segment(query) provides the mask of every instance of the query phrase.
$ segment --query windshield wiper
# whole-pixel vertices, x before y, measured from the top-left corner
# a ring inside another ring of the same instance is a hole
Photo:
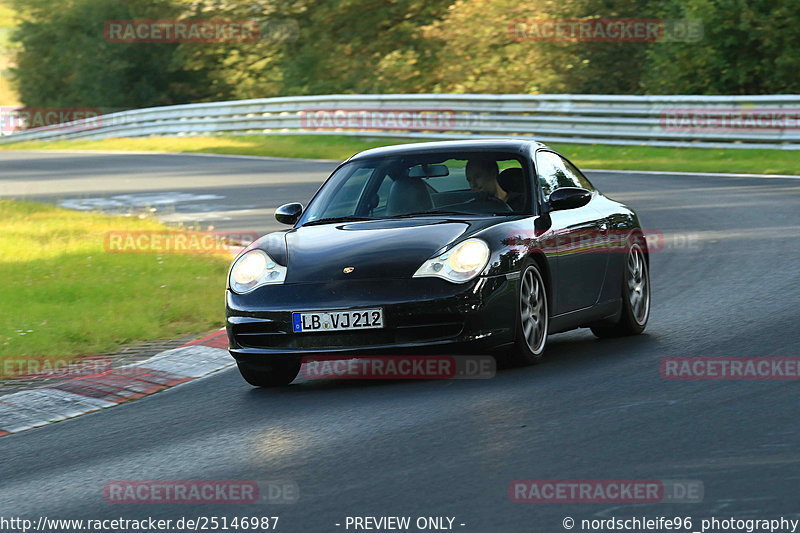
[[[337,217],[324,218],[310,221],[303,224],[303,226],[307,226],[325,224],[332,223],[361,221],[376,220],[375,218],[371,217],[347,216],[343,216]]]

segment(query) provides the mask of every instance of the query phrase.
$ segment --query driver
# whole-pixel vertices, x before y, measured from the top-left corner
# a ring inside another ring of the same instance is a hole
[[[468,161],[466,167],[466,177],[472,190],[476,192],[483,192],[502,201],[515,210],[518,208],[522,196],[516,193],[509,193],[502,188],[498,181],[499,169],[496,161],[484,158],[475,158]]]

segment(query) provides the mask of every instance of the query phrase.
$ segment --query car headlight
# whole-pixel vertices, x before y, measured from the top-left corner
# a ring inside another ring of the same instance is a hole
[[[263,250],[251,250],[238,258],[231,269],[229,280],[230,287],[235,293],[243,294],[251,291],[260,286],[268,284],[279,284],[284,282],[286,277],[286,267],[279,265]]]
[[[413,277],[440,277],[456,283],[462,283],[470,280],[477,276],[485,267],[488,262],[490,254],[488,245],[482,239],[472,238],[460,243],[446,252],[425,262],[415,273]]]

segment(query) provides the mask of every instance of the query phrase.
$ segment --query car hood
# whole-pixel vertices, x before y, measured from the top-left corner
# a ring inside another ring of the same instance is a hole
[[[438,251],[464,234],[471,227],[469,222],[437,219],[403,219],[304,226],[286,232],[285,239],[287,250],[287,283],[380,278],[411,278],[421,265]],[[352,268],[352,272],[346,274],[343,269]]]

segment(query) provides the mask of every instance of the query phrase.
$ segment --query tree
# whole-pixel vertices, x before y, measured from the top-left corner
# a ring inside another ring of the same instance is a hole
[[[21,45],[13,75],[23,104],[28,107],[91,107],[108,109],[135,108],[209,100],[224,96],[228,90],[215,82],[208,69],[186,66],[192,51],[186,45],[162,43],[125,43],[109,42],[104,35],[106,20],[172,19],[186,14],[187,4],[178,0],[59,0],[57,7],[52,0],[16,0],[15,5],[22,19],[13,38]]]
[[[444,14],[451,0],[394,0],[378,3],[373,0],[307,0],[292,3],[281,12],[297,21],[299,29],[298,38],[286,44],[281,61],[281,68],[285,94],[416,92],[431,87],[433,80],[426,61],[431,58],[430,44],[422,39],[421,28]]]
[[[598,18],[648,18],[649,0],[531,0],[524,2],[513,0],[458,0],[450,8],[445,19],[433,23],[425,29],[425,36],[431,41],[438,42],[438,67],[434,73],[437,79],[436,88],[440,92],[477,93],[634,93],[638,90],[648,42],[545,41],[533,39],[526,29],[533,20],[593,19]],[[514,32],[517,27],[524,28],[521,34]]]
[[[661,13],[663,17],[691,19],[701,21],[704,28],[703,38],[697,42],[661,43],[651,49],[648,55],[648,68],[644,80],[644,88],[650,94],[775,94],[800,92],[800,54],[797,47],[800,42],[800,6],[796,0],[672,0],[665,3]]]

